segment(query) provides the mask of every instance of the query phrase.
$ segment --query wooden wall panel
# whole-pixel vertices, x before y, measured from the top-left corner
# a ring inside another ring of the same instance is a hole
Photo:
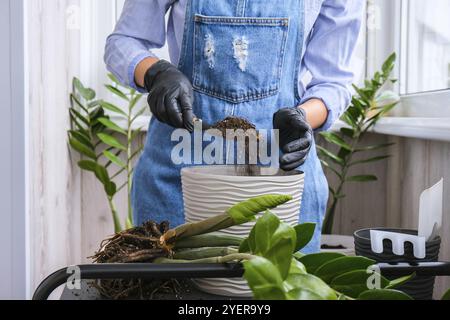
[[[79,61],[79,30],[67,30],[66,25],[66,8],[78,2],[74,0],[35,0],[27,2],[28,27],[29,103],[29,167],[30,207],[31,285],[32,291],[41,280],[56,269],[72,264],[80,263],[81,251],[80,178],[79,170],[75,169],[67,147],[66,139],[69,126],[68,103],[68,94],[71,89],[71,77],[78,73]]]
[[[380,179],[377,183],[355,184],[349,184],[346,189],[347,198],[343,200],[338,209],[338,220],[336,224],[336,233],[351,235],[354,230],[363,227],[375,227],[382,226],[418,229],[419,198],[422,191],[444,178],[444,220],[442,232],[441,260],[450,262],[450,143],[391,137],[373,135],[368,138],[368,142],[382,142],[388,140],[396,143],[389,152],[393,156],[390,160],[373,165],[367,165],[357,172],[360,173],[375,173]],[[437,280],[435,296],[440,297],[444,291],[450,287],[450,279],[442,277]],[[330,181],[334,179],[329,173]]]

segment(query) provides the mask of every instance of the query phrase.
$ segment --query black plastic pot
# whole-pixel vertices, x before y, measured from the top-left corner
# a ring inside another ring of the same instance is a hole
[[[378,263],[395,263],[406,262],[410,263],[423,262],[434,262],[438,261],[441,242],[441,238],[438,237],[426,243],[426,257],[423,259],[418,259],[413,256],[413,247],[411,243],[405,243],[405,254],[401,256],[394,255],[392,251],[392,243],[389,239],[384,241],[384,250],[382,254],[374,253],[371,249],[370,230],[376,230],[408,234],[416,235],[419,233],[415,230],[396,229],[382,228],[374,228],[370,229],[364,229],[354,232],[355,244],[355,251],[358,256],[363,256],[374,260]],[[433,295],[434,287],[435,277],[417,276],[416,277],[404,285],[396,288],[408,294],[416,300],[431,300]],[[391,281],[393,277],[386,277]]]

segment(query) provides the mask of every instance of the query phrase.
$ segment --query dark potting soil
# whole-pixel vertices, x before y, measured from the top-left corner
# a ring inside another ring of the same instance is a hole
[[[216,129],[222,132],[223,137],[226,137],[226,131],[229,130],[238,130],[240,129],[245,131],[252,130],[256,130],[256,126],[248,120],[243,118],[237,117],[228,117],[223,120],[218,122],[211,127],[212,129]]]

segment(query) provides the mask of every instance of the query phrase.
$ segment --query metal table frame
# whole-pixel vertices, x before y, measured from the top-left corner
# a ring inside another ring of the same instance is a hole
[[[140,264],[93,264],[77,266],[80,272],[80,279],[87,280],[114,279],[185,279],[208,278],[239,278],[243,276],[244,272],[242,264],[160,264],[138,263]],[[404,263],[391,264],[383,263],[377,264],[383,276],[403,276],[411,274],[415,272],[418,276],[450,276],[450,262],[427,262],[414,264]],[[33,296],[33,300],[47,300],[51,293],[60,286],[66,283],[73,274],[68,272],[72,267],[66,267],[55,272],[45,279],[36,290]]]

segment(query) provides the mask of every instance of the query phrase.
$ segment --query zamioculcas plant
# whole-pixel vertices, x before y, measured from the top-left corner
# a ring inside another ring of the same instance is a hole
[[[115,231],[120,233],[122,226],[115,203],[115,197],[121,190],[126,188],[128,196],[128,214],[126,222],[127,228],[131,228],[133,224],[133,216],[131,204],[131,191],[133,171],[132,161],[143,151],[141,146],[133,147],[142,128],[134,130],[133,125],[138,117],[144,113],[146,108],[136,111],[136,107],[143,96],[132,89],[123,87],[113,75],[108,76],[115,85],[106,85],[107,89],[126,103],[127,108],[121,108],[111,103],[101,100],[96,100],[96,94],[94,90],[84,87],[80,80],[76,78],[73,79],[73,91],[70,97],[70,109],[71,129],[68,133],[69,143],[72,149],[80,154],[82,158],[77,164],[81,169],[93,173],[103,186],[113,218]]]
[[[324,132],[320,134],[327,141],[338,148],[337,154],[321,146],[317,146],[322,163],[328,170],[336,175],[338,179],[337,185],[330,188],[331,203],[327,212],[323,227],[323,234],[331,234],[332,232],[335,214],[339,200],[345,197],[343,193],[344,186],[348,182],[362,182],[377,181],[376,175],[349,175],[350,169],[358,165],[371,163],[383,160],[390,156],[383,154],[361,159],[363,160],[355,160],[355,155],[364,155],[365,153],[385,149],[393,144],[388,143],[377,145],[363,145],[365,135],[370,131],[381,118],[395,107],[399,101],[399,96],[390,91],[382,91],[385,86],[389,83],[394,83],[397,81],[390,77],[395,65],[396,55],[394,52],[384,63],[381,71],[376,72],[372,80],[366,80],[364,87],[360,88],[354,85],[356,93],[352,99],[351,105],[341,118],[346,125],[337,132]]]

